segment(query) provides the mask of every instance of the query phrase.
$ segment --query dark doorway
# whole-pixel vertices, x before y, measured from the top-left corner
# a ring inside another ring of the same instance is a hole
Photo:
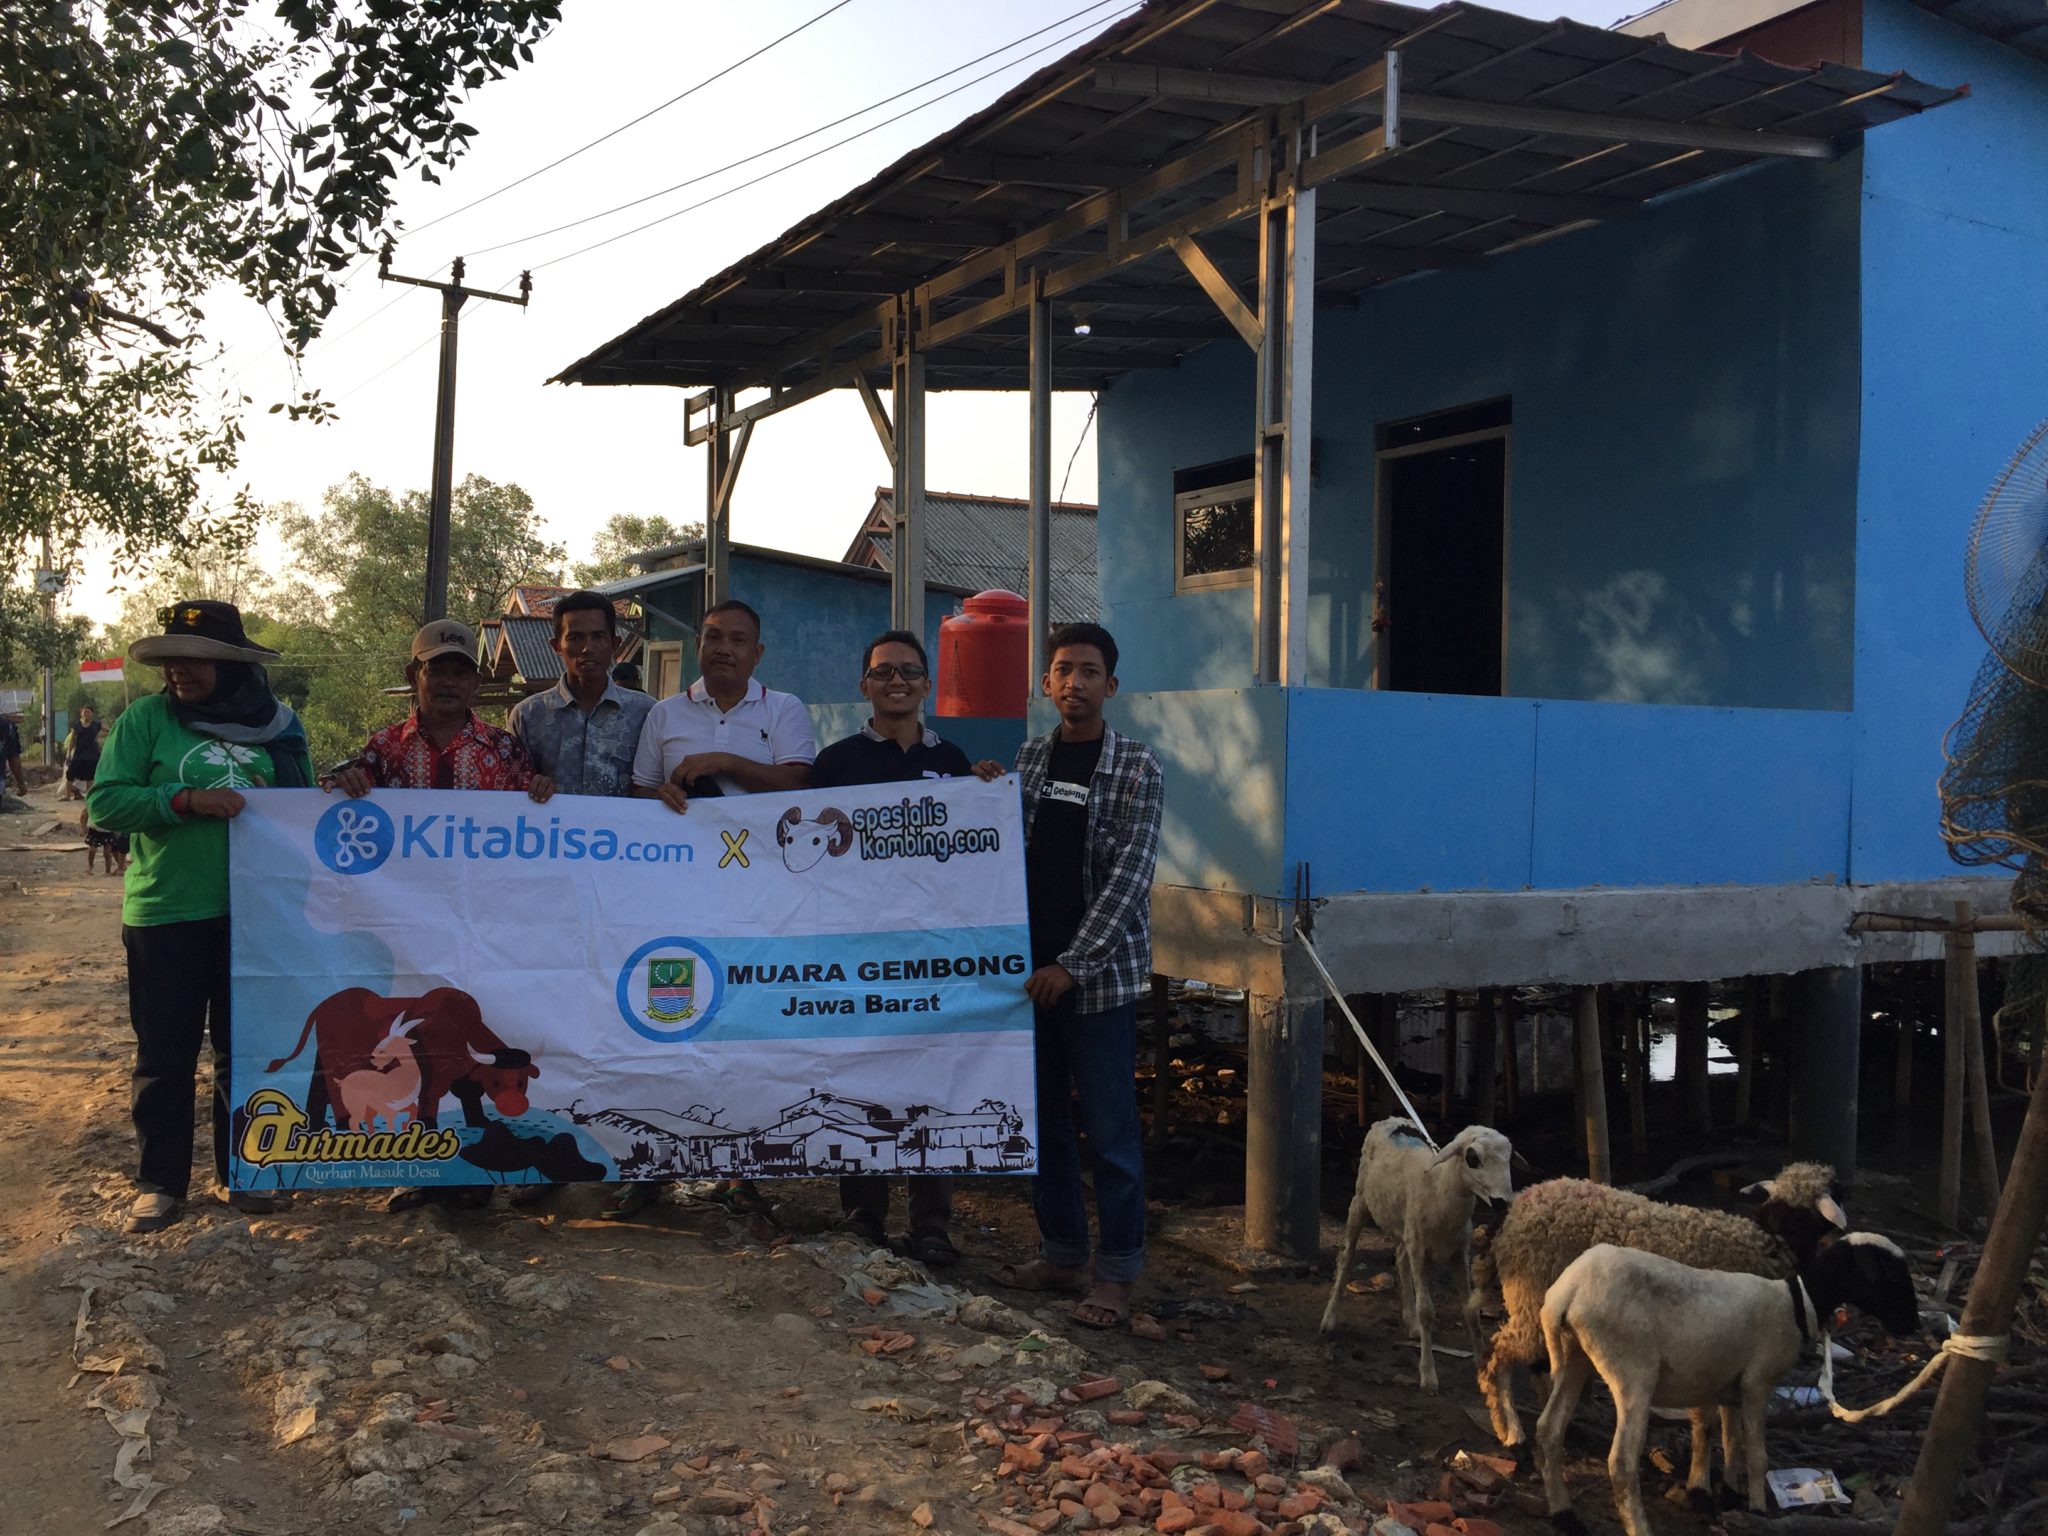
[[[1383,427],[1379,430],[1377,544],[1376,679],[1384,690],[1499,696],[1504,684],[1504,590],[1509,407],[1504,400]]]

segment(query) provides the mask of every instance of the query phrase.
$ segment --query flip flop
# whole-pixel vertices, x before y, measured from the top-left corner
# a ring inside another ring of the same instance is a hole
[[[1123,1288],[1124,1293],[1121,1299],[1104,1295],[1109,1283],[1098,1282],[1069,1314],[1070,1320],[1080,1326],[1100,1330],[1120,1329],[1130,1320],[1131,1312],[1128,1286]],[[1099,1320],[1082,1315],[1086,1307],[1110,1314],[1106,1320]]]
[[[1039,1258],[1000,1266],[993,1277],[994,1283],[1002,1288],[1035,1293],[1081,1294],[1085,1279],[1079,1270],[1067,1270]]]

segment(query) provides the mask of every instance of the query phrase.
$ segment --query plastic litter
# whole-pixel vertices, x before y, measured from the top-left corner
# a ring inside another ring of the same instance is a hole
[[[1848,1505],[1853,1501],[1832,1471],[1809,1468],[1771,1469],[1766,1475],[1766,1482],[1780,1509],[1788,1509],[1826,1505]]]

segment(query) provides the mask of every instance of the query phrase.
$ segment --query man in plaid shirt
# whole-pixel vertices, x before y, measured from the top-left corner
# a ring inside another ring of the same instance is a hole
[[[1043,687],[1060,711],[1060,726],[1018,750],[1034,967],[1025,987],[1035,1005],[1039,1144],[1033,1203],[1041,1235],[1040,1257],[1008,1268],[998,1279],[1026,1290],[1087,1290],[1071,1316],[1084,1327],[1113,1328],[1128,1320],[1132,1287],[1143,1263],[1145,1209],[1141,1128],[1135,1098],[1136,1000],[1148,989],[1151,970],[1149,907],[1163,804],[1162,768],[1148,747],[1105,727],[1103,705],[1116,691],[1117,646],[1098,624],[1073,624],[1054,630]],[[1089,1281],[1090,1240],[1074,1113],[1090,1145],[1100,1236]]]

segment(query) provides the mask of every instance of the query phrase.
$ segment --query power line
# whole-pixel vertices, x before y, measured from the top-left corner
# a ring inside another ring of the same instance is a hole
[[[1061,483],[1059,494],[1053,499],[1057,502],[1065,502],[1068,485],[1080,451],[1095,420],[1100,401],[1100,395],[1098,391],[1092,397],[1089,411],[1075,445]]]
[[[875,111],[1017,47],[1022,44],[1108,5],[1128,6],[1130,0],[1095,0],[1090,4],[1077,11],[940,73],[902,89],[892,94],[780,142],[750,153],[737,159],[674,184],[591,214],[530,234],[522,236],[480,249],[474,255],[483,255],[545,238],[641,205],[680,190],[696,185],[790,147]],[[979,80],[968,82],[911,110],[915,112],[979,83]],[[825,153],[863,135],[857,134],[817,151],[806,159]],[[872,132],[897,120],[906,113],[873,126],[862,133]],[[1042,48],[999,67],[1007,68],[1046,49]],[[701,202],[676,212],[672,217],[705,205]],[[776,170],[764,174],[759,180],[781,172]],[[804,159],[798,159],[791,166],[805,163]],[[566,256],[553,259],[558,261],[570,259]],[[727,191],[741,190],[737,186]],[[751,181],[740,186],[752,185]],[[793,168],[787,165],[779,169]],[[625,231],[629,234],[638,231]]]
[[[656,106],[539,168],[407,231],[408,235],[416,235],[483,204],[560,166],[675,105],[790,40],[849,4],[852,0],[838,0],[821,12]]]
[[[670,213],[592,243],[565,254],[534,265],[530,270],[539,271],[566,262],[631,236],[659,226],[773,178],[786,172],[800,167],[854,141],[865,137],[941,102],[1017,65],[1061,46],[1089,31],[1097,23],[1091,22],[1042,46],[962,83],[939,95],[850,135],[744,181]],[[1110,3],[1110,0],[1098,0],[1098,5],[1086,8],[1091,10],[1098,9],[1101,3]],[[1137,9],[1135,5],[1125,0],[1125,10]],[[1107,20],[1115,20],[1118,13],[1113,13]],[[613,209],[606,212],[615,212],[621,210]],[[913,91],[922,87],[910,87]],[[759,158],[758,154],[747,158]],[[635,201],[647,201],[644,197]],[[502,246],[487,249],[502,249]],[[506,244],[523,243],[514,241]],[[694,180],[701,180],[706,178],[700,177]],[[996,52],[1006,51],[999,48]],[[605,215],[593,215],[600,218]],[[718,174],[714,172],[705,175]]]

